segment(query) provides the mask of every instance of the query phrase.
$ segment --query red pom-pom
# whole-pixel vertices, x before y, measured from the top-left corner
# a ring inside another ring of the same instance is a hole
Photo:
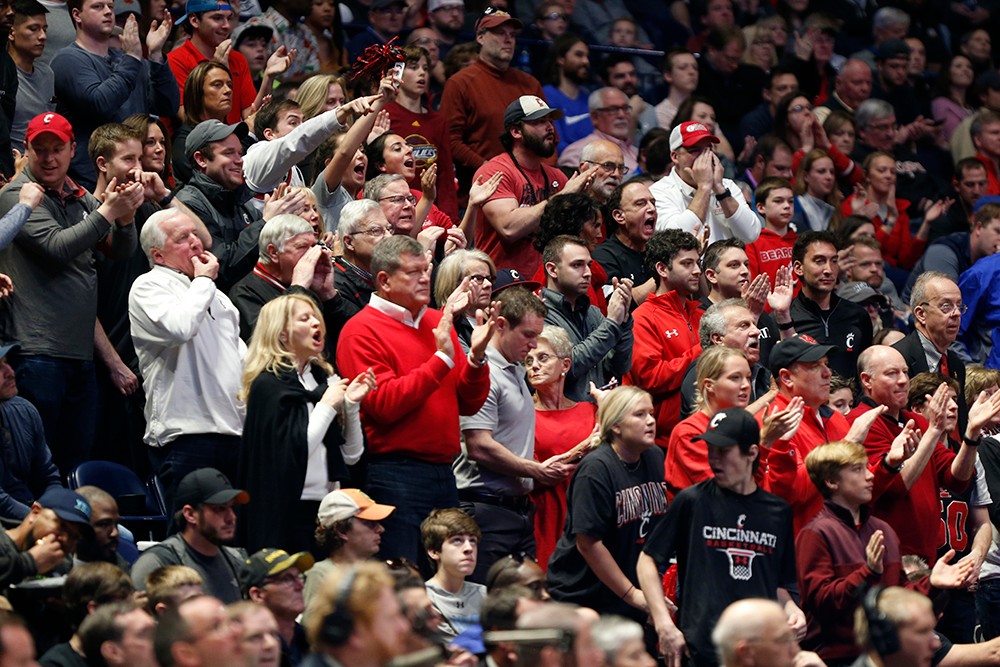
[[[385,76],[395,63],[404,61],[405,57],[402,49],[393,45],[398,37],[393,37],[388,43],[371,45],[365,49],[352,66],[349,77],[353,80],[364,78],[380,79]]]

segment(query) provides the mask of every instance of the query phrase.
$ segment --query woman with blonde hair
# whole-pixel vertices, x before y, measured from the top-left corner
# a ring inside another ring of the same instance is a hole
[[[347,466],[358,462],[364,448],[358,404],[375,386],[375,377],[371,369],[350,381],[338,377],[323,356],[326,332],[323,318],[316,303],[304,294],[284,294],[263,305],[247,351],[240,400],[246,401],[246,418],[237,479],[250,496],[246,521],[241,522],[246,547],[250,552],[277,545],[291,552],[311,550],[319,501],[349,477]],[[331,428],[335,419],[339,427]]]
[[[702,435],[707,428],[711,417],[721,410],[733,407],[746,408],[750,402],[751,392],[751,366],[742,351],[722,345],[715,345],[705,350],[699,358],[696,367],[696,399],[698,410],[678,424],[671,434],[665,462],[665,478],[670,499],[685,488],[712,477],[704,443],[694,441],[695,437]]]
[[[584,455],[590,448],[595,436],[596,404],[588,402],[575,402],[565,396],[565,379],[571,364],[572,342],[564,328],[547,324],[537,339],[537,347],[529,353],[525,360],[529,384],[535,389],[535,459],[541,462],[564,455],[573,460]],[[536,550],[540,566],[545,569],[563,530],[566,514],[566,495],[570,479],[564,479],[552,486],[536,485],[531,494],[536,506],[535,521]]]
[[[345,78],[334,74],[316,74],[308,78],[300,85],[296,94],[296,100],[303,115],[303,120],[307,120],[327,111],[341,106],[351,100]]]
[[[612,390],[603,398],[598,409],[600,444],[582,460],[567,492],[567,515],[564,531],[549,562],[548,573],[549,591],[554,599],[602,610],[606,614],[618,614],[642,623],[648,615],[646,600],[639,588],[635,570],[644,537],[654,531],[666,512],[667,504],[663,481],[664,452],[655,446],[656,424],[652,399],[648,392],[633,386],[623,386]]]

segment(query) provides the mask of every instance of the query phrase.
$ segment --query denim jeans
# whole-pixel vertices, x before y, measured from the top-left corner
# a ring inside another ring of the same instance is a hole
[[[382,536],[380,554],[381,558],[406,557],[417,563],[423,558],[420,535],[420,524],[434,508],[459,507],[456,483],[450,464],[433,464],[410,458],[391,456],[372,457],[369,463],[368,472],[367,492],[376,502],[395,506],[396,510],[386,519],[382,521],[385,531]]]
[[[983,636],[983,641],[987,641],[1000,635],[1000,578],[980,580],[976,593],[976,609]]]
[[[19,394],[33,404],[40,414],[45,430],[46,440],[52,455],[53,462],[64,478],[77,464],[90,459],[94,443],[97,420],[97,383],[93,361],[66,359],[44,356],[22,356],[17,364],[16,377]]]

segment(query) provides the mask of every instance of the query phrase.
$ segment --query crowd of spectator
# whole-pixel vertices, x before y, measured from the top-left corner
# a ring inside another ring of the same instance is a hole
[[[1000,152],[1000,73],[990,36],[1000,30],[996,3],[821,0],[379,0],[0,0],[0,20],[9,37],[0,53],[0,618],[0,664],[88,667],[385,667],[406,654],[411,665],[527,667],[665,667],[987,665],[1000,659]],[[80,471],[100,460],[147,484],[164,520],[133,520],[136,497],[86,482]]]

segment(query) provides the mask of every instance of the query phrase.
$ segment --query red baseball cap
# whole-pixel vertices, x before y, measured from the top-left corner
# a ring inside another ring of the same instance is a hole
[[[33,141],[35,137],[46,132],[55,134],[57,137],[66,142],[72,142],[74,138],[72,126],[66,118],[58,114],[52,112],[36,115],[29,123],[25,135],[25,140],[27,144]]]
[[[697,121],[689,121],[680,124],[672,130],[670,137],[670,147],[671,151],[675,151],[682,147],[690,147],[705,139],[710,139],[711,143],[718,144],[719,140],[709,129],[706,125]]]

